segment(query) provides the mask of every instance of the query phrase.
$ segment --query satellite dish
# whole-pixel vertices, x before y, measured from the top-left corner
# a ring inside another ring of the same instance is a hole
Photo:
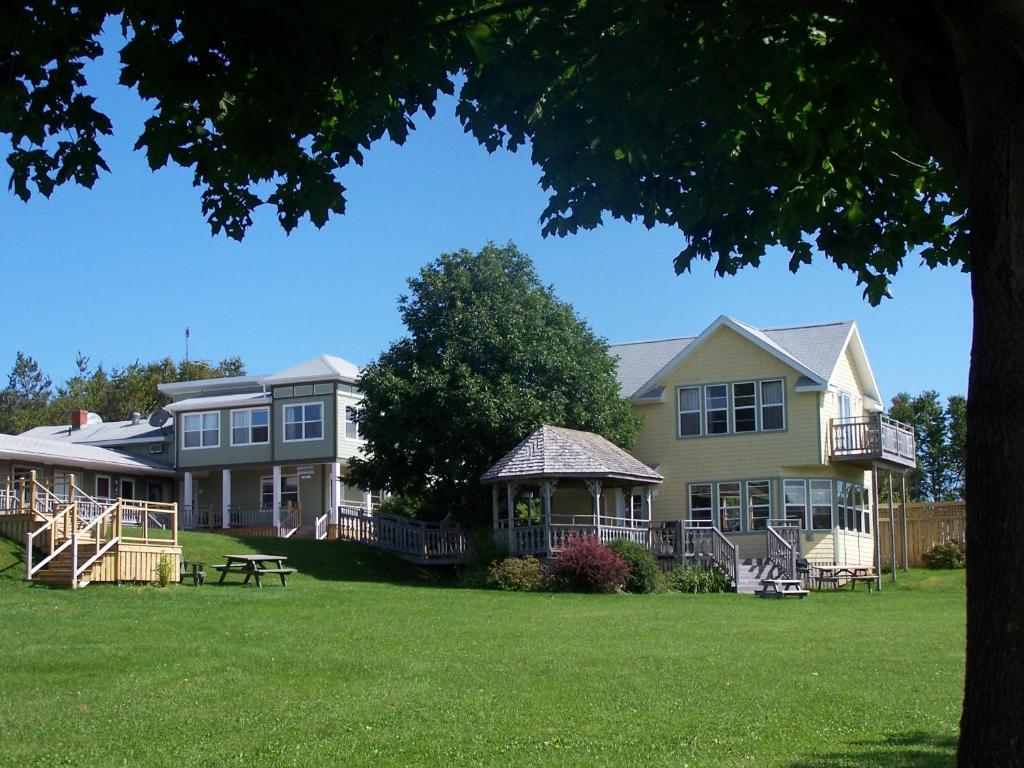
[[[86,424],[91,425],[100,424],[104,423],[102,417],[98,414],[94,412],[89,412],[87,416]]]
[[[149,421],[150,424],[155,427],[162,427],[170,419],[170,413],[163,409],[159,409],[151,414]]]

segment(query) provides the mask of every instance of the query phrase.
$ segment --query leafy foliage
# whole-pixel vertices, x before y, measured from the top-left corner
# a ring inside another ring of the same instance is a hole
[[[488,585],[506,591],[542,591],[547,586],[547,574],[543,565],[535,557],[530,556],[523,558],[513,557],[494,562],[489,569],[487,581]]]
[[[624,539],[618,539],[608,543],[607,547],[620,556],[629,565],[630,573],[625,586],[626,591],[641,594],[651,593],[658,591],[660,582],[657,564],[651,550],[644,545]]]
[[[670,590],[687,593],[705,593],[726,592],[729,587],[729,578],[722,572],[715,569],[709,569],[692,566],[680,566],[675,567],[669,574],[667,579]]]
[[[424,515],[442,517],[451,512],[466,522],[489,517],[490,493],[478,483],[482,473],[542,423],[597,432],[623,447],[630,447],[640,424],[618,392],[614,364],[605,344],[550,288],[542,285],[529,258],[512,245],[501,247],[490,244],[475,254],[464,250],[440,256],[409,281],[410,293],[399,298],[399,310],[408,333],[364,369],[359,386],[364,396],[361,432],[366,441],[360,456],[351,461],[351,480],[362,487],[380,488],[424,502]]]
[[[628,562],[594,536],[584,536],[573,534],[568,539],[563,547],[554,557],[551,563],[551,571],[554,586],[570,591],[608,593],[624,589],[630,576],[630,567]]]
[[[925,567],[933,569],[960,569],[966,567],[966,554],[959,542],[952,538],[943,543],[936,545],[921,555],[922,561]]]

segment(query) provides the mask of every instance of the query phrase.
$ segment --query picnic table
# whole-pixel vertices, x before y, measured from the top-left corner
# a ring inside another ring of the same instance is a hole
[[[253,577],[258,588],[262,586],[261,579],[262,575],[275,574],[280,576],[282,586],[287,586],[287,575],[295,573],[297,569],[284,567],[285,556],[260,554],[248,554],[244,555],[225,555],[226,564],[214,566],[221,574],[218,584],[222,584],[229,573],[237,573],[246,575],[243,584],[248,584]]]
[[[851,583],[851,590],[855,589],[857,582],[862,581],[866,583],[870,592],[875,578],[873,566],[861,566],[840,564],[834,565],[820,565],[812,564],[811,568],[816,572],[816,579],[820,590],[827,582],[837,589],[845,583]]]
[[[802,598],[808,595],[808,590],[803,588],[802,580],[798,579],[780,579],[765,579],[761,580],[761,590],[755,593],[759,597],[770,597],[783,598],[788,596],[792,596]]]

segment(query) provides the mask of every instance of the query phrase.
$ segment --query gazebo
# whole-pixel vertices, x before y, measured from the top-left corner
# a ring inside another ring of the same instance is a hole
[[[493,525],[496,539],[507,538],[509,554],[548,556],[559,550],[570,535],[593,535],[605,542],[623,538],[650,546],[650,527],[654,490],[664,480],[660,474],[599,435],[587,432],[545,425],[526,438],[481,476],[481,482],[492,486]]]

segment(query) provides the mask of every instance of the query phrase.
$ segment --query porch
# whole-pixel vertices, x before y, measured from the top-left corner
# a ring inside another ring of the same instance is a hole
[[[849,462],[868,469],[879,463],[887,464],[897,468],[914,468],[916,464],[916,449],[915,432],[913,427],[880,414],[869,416],[831,419],[829,441],[831,460],[835,462]]]

